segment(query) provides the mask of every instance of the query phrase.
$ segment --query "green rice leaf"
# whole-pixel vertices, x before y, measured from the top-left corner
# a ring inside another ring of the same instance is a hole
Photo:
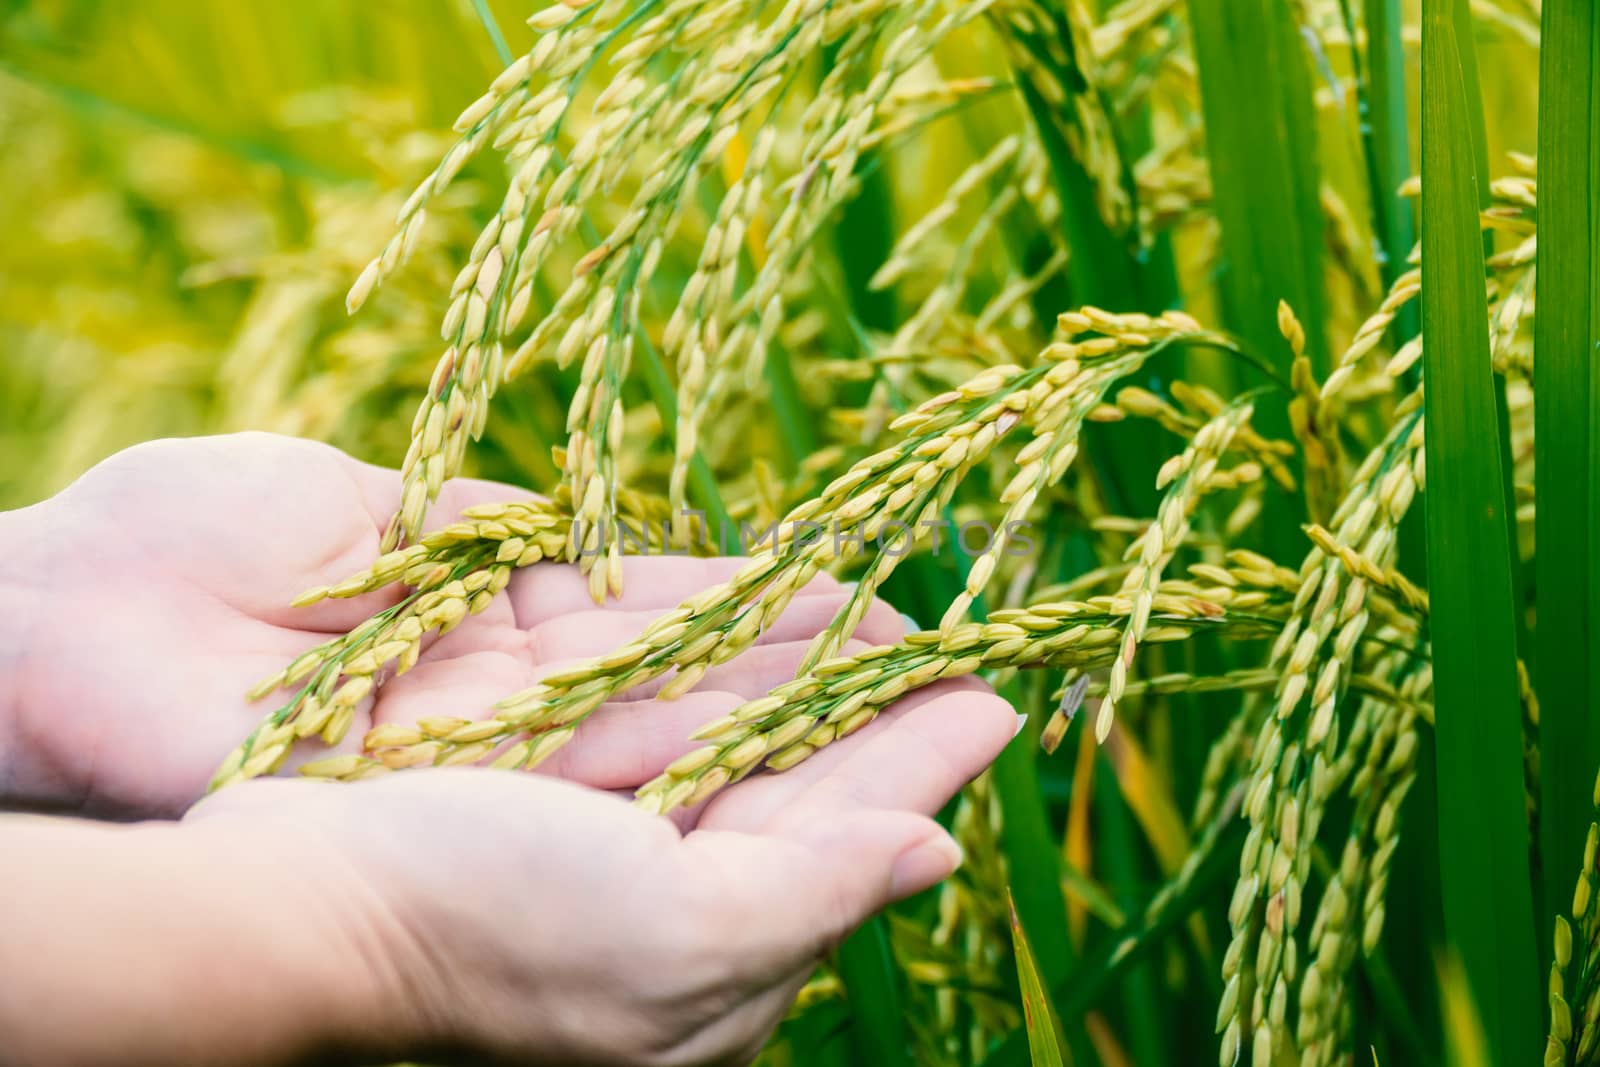
[[[890,945],[887,920],[880,916],[871,919],[845,941],[839,949],[837,964],[850,1004],[849,1035],[858,1061],[889,1066],[910,1063],[899,984],[899,974]]]
[[[1483,245],[1478,222],[1480,169],[1475,149],[1472,99],[1478,91],[1472,75],[1470,25],[1465,0],[1426,0],[1423,6],[1422,135],[1423,332],[1425,343],[1428,568],[1437,716],[1439,823],[1443,914],[1450,945],[1460,959],[1471,998],[1482,1018],[1493,1064],[1526,1064],[1539,1046],[1540,1022],[1523,777],[1515,612],[1494,377],[1488,344]]]
[[[1122,927],[1087,954],[1066,980],[1051,984],[1057,1018],[1076,1019],[1102,998],[1109,986],[1158,949],[1166,938],[1180,926],[1223,881],[1231,878],[1237,869],[1237,857],[1245,836],[1241,821],[1230,817],[1216,822],[1216,836],[1196,848],[1203,853],[1190,874],[1171,881],[1149,901],[1144,914]],[[984,1067],[1016,1067],[1027,1062],[1028,1043],[1026,1029],[1020,1026],[998,1043],[983,1061]]]
[[[1275,0],[1190,0],[1189,11],[1200,76],[1209,163],[1226,267],[1225,296],[1232,325],[1251,345],[1280,359],[1286,375],[1290,358],[1277,332],[1276,311],[1280,298],[1290,303],[1305,328],[1313,354],[1324,351],[1323,244],[1316,142],[1316,125],[1307,60],[1292,6]]]
[[[1549,0],[1544,4],[1539,97],[1539,197],[1538,302],[1535,331],[1538,642],[1537,685],[1541,700],[1541,844],[1547,872],[1543,910],[1548,917],[1565,910],[1571,893],[1565,865],[1581,851],[1588,824],[1590,787],[1600,755],[1599,676],[1593,664],[1598,573],[1593,562],[1595,483],[1592,420],[1600,384],[1595,375],[1600,250],[1595,199],[1600,182],[1600,142],[1594,107],[1600,27],[1593,0]]]
[[[1382,255],[1382,277],[1386,286],[1407,269],[1407,260],[1415,240],[1411,204],[1399,194],[1401,184],[1411,174],[1402,21],[1399,0],[1364,0],[1364,18],[1367,42],[1362,82],[1358,88],[1374,225]],[[1408,340],[1418,332],[1417,310],[1410,304],[1397,315],[1395,330],[1401,340]]]
[[[1007,904],[1027,1033],[1032,1062],[1037,1067],[1062,1067],[1067,1061],[1063,1051],[1064,1043],[1060,1025],[1040,974],[1014,903],[1008,891]]]

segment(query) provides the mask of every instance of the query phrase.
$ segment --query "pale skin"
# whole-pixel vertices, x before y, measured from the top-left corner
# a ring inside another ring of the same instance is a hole
[[[753,1057],[823,953],[869,915],[948,876],[960,853],[931,815],[1011,740],[1019,718],[979,681],[945,682],[905,697],[866,728],[787,773],[747,778],[698,809],[665,820],[633,809],[626,795],[686,750],[692,729],[793,675],[809,637],[826,625],[846,595],[831,579],[814,581],[750,652],[711,672],[691,694],[664,703],[646,687],[600,708],[541,773],[417,769],[350,786],[281,779],[246,783],[200,801],[211,771],[265,710],[240,695],[290,658],[382,608],[391,593],[289,609],[295,593],[349,576],[369,563],[398,494],[398,476],[314,443],[253,434],[139,446],[110,459],[54,499],[0,519],[0,809],[118,817],[128,825],[0,813],[0,1061],[26,1063],[257,1064],[445,1059],[594,1064],[735,1064]],[[493,701],[564,665],[616,648],[680,600],[732,574],[738,561],[654,557],[627,560],[622,598],[596,607],[575,567],[542,563],[519,573],[493,605],[426,649],[417,667],[364,704],[346,748],[370,725],[434,714],[486,715]],[[515,498],[521,490],[464,480],[447,484],[434,513],[444,522],[467,505]],[[858,643],[891,642],[903,632],[899,615],[879,602],[856,633]]]

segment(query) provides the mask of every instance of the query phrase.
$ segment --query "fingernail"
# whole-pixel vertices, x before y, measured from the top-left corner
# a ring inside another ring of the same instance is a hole
[[[891,876],[891,892],[896,899],[902,899],[925,890],[949,877],[962,864],[963,856],[961,848],[947,833],[942,832],[918,844],[900,855],[893,865]]]
[[[1016,722],[1012,736],[1013,739],[1020,734],[1025,727],[1028,720],[1028,713],[1018,713]]]
[[[922,628],[913,617],[905,613],[901,613],[901,617],[904,626],[907,633],[915,633],[920,632]]]

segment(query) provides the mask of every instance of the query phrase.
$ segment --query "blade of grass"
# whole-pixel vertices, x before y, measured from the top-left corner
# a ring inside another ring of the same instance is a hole
[[[1064,892],[1070,899],[1082,904],[1087,912],[1101,922],[1113,926],[1119,926],[1127,922],[1127,917],[1107,890],[1070,862],[1064,862],[1062,883]]]
[[[1061,205],[1062,226],[1069,255],[1067,270],[1074,303],[1119,308],[1137,306],[1133,264],[1126,245],[1105,223],[1095,206],[1093,184],[1079,161],[1073,156],[1059,127],[1050,117],[1048,104],[1026,79],[1019,79],[1021,90],[1049,159],[1052,177]]]
[[[1063,1052],[1064,1041],[1060,1025],[1041,977],[1015,906],[1008,890],[1008,911],[1031,1058],[1035,1067],[1063,1067],[1066,1062]]]
[[[1600,248],[1597,244],[1595,198],[1600,180],[1600,134],[1594,109],[1600,28],[1593,0],[1547,0],[1543,7],[1538,130],[1539,168],[1538,304],[1535,321],[1536,515],[1538,622],[1537,686],[1541,705],[1541,852],[1547,872],[1561,872],[1582,849],[1590,817],[1586,805],[1600,751],[1599,676],[1594,667],[1595,612],[1600,580],[1590,553],[1597,529],[1592,509],[1597,500],[1591,423],[1597,400],[1595,313],[1600,309]],[[1558,875],[1545,878],[1544,914],[1551,917],[1567,908],[1570,879]]]
[[[1100,843],[1099,853],[1102,858],[1105,875],[1120,908],[1133,914],[1138,904],[1138,887],[1145,879],[1140,867],[1140,857],[1134,833],[1130,799],[1124,799],[1124,787],[1113,757],[1106,747],[1098,752],[1106,765],[1093,777]],[[1125,1012],[1127,1040],[1136,1063],[1150,1067],[1171,1062],[1158,1008],[1157,990],[1153,968],[1146,963],[1129,970],[1122,983],[1120,999]]]
[[[1478,75],[1477,58],[1470,31],[1474,24],[1467,0],[1457,0],[1461,46],[1458,52],[1464,95],[1464,134],[1470,134],[1476,179],[1475,190],[1478,209],[1482,212],[1491,206],[1487,125]],[[1511,547],[1512,589],[1517,645],[1518,650],[1530,647],[1527,623],[1527,580],[1516,549],[1518,542],[1515,508],[1508,506],[1505,510],[1508,542]],[[1493,392],[1500,445],[1503,495],[1508,502],[1514,499],[1512,475],[1514,467],[1511,449],[1509,404],[1503,387],[1497,383]],[[1480,225],[1479,235],[1485,257],[1495,252],[1493,231]],[[1548,944],[1550,938],[1542,936],[1537,939],[1540,944]]]
[[[1206,896],[1237,872],[1237,857],[1245,835],[1241,820],[1230,819],[1226,829],[1216,840],[1190,878],[1156,913],[1137,918],[1089,953],[1067,979],[1051,984],[1052,998],[1058,1018],[1076,1019],[1095,1004],[1110,984],[1154,950],[1177,925],[1184,922]],[[1020,1067],[1028,1062],[1028,1043],[1025,1029],[1019,1027],[997,1043],[983,1061],[984,1067]]]
[[[1373,1005],[1389,1031],[1390,1038],[1404,1051],[1407,1063],[1418,1065],[1430,1065],[1438,1062],[1437,1050],[1440,1042],[1425,1039],[1406,998],[1403,994],[1391,969],[1384,945],[1380,943],[1370,952],[1364,952],[1358,963],[1372,991]]]
[[[1501,1061],[1493,1058],[1484,1028],[1480,1006],[1474,1001],[1472,990],[1460,959],[1447,954],[1437,964],[1438,979],[1445,1014],[1446,1062],[1456,1067],[1488,1067]]]
[[[1287,379],[1292,358],[1277,329],[1276,307],[1287,300],[1303,325],[1316,374],[1325,374],[1327,353],[1323,283],[1324,238],[1310,63],[1296,24],[1296,5],[1274,0],[1189,0],[1190,23],[1197,65],[1214,207],[1221,229],[1221,294],[1224,322]],[[1264,510],[1263,541],[1268,554],[1290,559],[1304,550],[1301,507],[1269,496]],[[1257,427],[1269,436],[1284,437],[1290,432],[1286,404],[1273,403],[1258,408]],[[1242,370],[1241,386],[1260,385],[1263,377]]]
[[[857,1063],[883,1064],[887,1067],[910,1064],[908,1040],[905,1030],[899,971],[891,949],[887,921],[877,915],[843,941],[837,953],[836,963],[851,1009],[847,1032]]]
[[[788,351],[778,342],[769,345],[762,372],[769,388],[769,402],[777,427],[787,471],[793,473],[818,447],[810,413],[795,376]]]
[[[1232,327],[1261,352],[1277,354],[1286,377],[1291,359],[1277,331],[1276,310],[1279,299],[1288,301],[1303,324],[1313,353],[1324,352],[1323,243],[1316,144],[1316,123],[1307,58],[1295,23],[1294,6],[1273,0],[1189,0],[1189,10],[1198,67],[1214,197],[1226,263],[1225,303]],[[1275,434],[1286,427],[1269,423],[1262,428]]]
[[[832,232],[852,311],[857,321],[870,329],[889,332],[896,326],[896,303],[893,288],[874,290],[869,283],[873,275],[890,256],[895,238],[894,200],[887,170],[892,166],[892,154],[876,148],[864,154],[858,165],[857,173],[859,185],[857,194],[843,205],[837,226]],[[829,44],[824,50],[824,70],[834,65],[838,46]]]
[[[1362,0],[1361,9],[1367,48],[1357,75],[1357,96],[1374,230],[1380,253],[1380,277],[1387,288],[1405,269],[1416,239],[1412,203],[1398,193],[1401,184],[1413,172],[1408,118],[1404,29],[1401,0]],[[1400,973],[1399,990],[1425,1032],[1420,1045],[1436,1050],[1441,1044],[1433,955],[1443,936],[1436,903],[1439,866],[1437,851],[1434,737],[1420,738],[1417,782],[1407,806],[1408,833],[1403,835],[1396,857],[1395,883],[1416,887],[1414,893],[1392,894],[1385,944]],[[1408,573],[1424,573],[1425,558],[1422,508],[1413,509],[1400,531],[1401,567]],[[1397,345],[1416,337],[1420,327],[1419,311],[1412,301],[1397,314],[1390,338]],[[1408,388],[1420,382],[1420,367],[1415,365],[1405,375]]]
[[[1017,46],[1030,55],[1034,71],[1019,66],[1014,72],[1025,104],[1047,154],[1061,209],[1062,234],[1070,256],[1066,269],[1075,303],[1147,311],[1139,298],[1140,263],[1133,253],[1137,240],[1136,189],[1123,147],[1114,135],[1098,148],[1114,158],[1097,161],[1097,174],[1087,168],[1094,149],[1077,109],[1082,106],[1112,122],[1116,122],[1094,64],[1085,12],[1066,5],[1041,5],[1037,12],[1041,23],[1033,28],[1007,27]],[[1116,185],[1129,206],[1127,216],[1101,206],[1098,184]],[[1034,81],[1035,75],[1048,83],[1049,95]],[[1077,152],[1068,139],[1076,136]]]
[[[1037,754],[1040,750],[1038,726],[1045,716],[1036,713],[999,756],[990,772],[1001,811],[999,847],[1006,860],[1016,910],[1033,935],[1032,949],[1045,985],[1055,989],[1077,972],[1079,960],[1067,923],[1064,865],[1040,780]],[[907,560],[891,579],[905,596],[891,595],[891,603],[904,604],[919,618],[935,618],[964,587],[968,558],[960,553],[950,553],[947,562],[922,555]],[[1065,1034],[1075,1064],[1093,1064],[1095,1060],[1078,1011],[1068,1017]],[[1024,684],[1014,677],[1000,688],[1000,694],[1016,708],[1043,707],[1039,701],[1030,702]],[[982,618],[988,613],[982,596],[974,604],[973,617]],[[1037,676],[1033,681],[1043,681],[1043,672],[1028,672]]]
[[[1143,307],[1137,296],[1132,259],[1125,244],[1106,226],[1095,207],[1092,186],[1080,163],[1069,153],[1063,134],[1048,117],[1042,98],[1024,81],[1021,88],[1046,150],[1061,207],[1065,243],[1069,253],[1067,268],[1071,306],[1093,305],[1098,307],[1135,310]],[[1084,428],[1085,456],[1102,478],[1113,508],[1124,513],[1153,511],[1156,497],[1150,472],[1157,470],[1163,458],[1154,450],[1155,440],[1151,434],[1114,434],[1109,426],[1094,424]],[[1040,321],[1050,323],[1062,307],[1052,308]],[[1115,437],[1118,447],[1110,446]]]
[[[1446,930],[1483,1020],[1492,1062],[1510,1067],[1536,1054],[1541,1034],[1523,778],[1512,568],[1493,373],[1488,344],[1483,247],[1478,221],[1479,177],[1469,96],[1477,90],[1464,54],[1471,54],[1470,25],[1465,0],[1424,0],[1422,82],[1423,271],[1422,316],[1425,344],[1428,569],[1437,715],[1439,820],[1442,900]]]
[[[1390,884],[1407,886],[1407,892],[1391,894],[1384,940],[1388,956],[1396,970],[1398,984],[1422,1033],[1425,1047],[1436,1050],[1443,1046],[1440,994],[1435,979],[1435,960],[1444,943],[1443,923],[1439,911],[1441,869],[1438,853],[1437,737],[1426,730],[1419,735],[1416,760],[1417,780],[1409,795],[1405,812],[1406,832],[1401,835]]]
[[[495,17],[486,0],[472,0],[472,5],[477,16],[482,23],[500,61],[504,66],[508,66],[513,62],[514,56],[505,37],[501,30]]]
[[[1036,963],[1045,985],[1053,989],[1075,971],[1078,956],[1071,942],[1061,884],[1061,860],[1057,841],[1050,825],[1040,786],[1036,758],[1039,747],[1037,730],[1030,727],[1043,716],[1035,715],[997,760],[991,771],[1002,810],[1001,847],[1011,872],[1013,905],[1032,934]],[[1087,1056],[1088,1044],[1080,1027],[1075,1025],[1071,1034],[1075,1063],[1094,1062]],[[1016,704],[1018,685],[1014,681],[1001,693]]]
[[[1411,174],[1402,21],[1399,0],[1364,0],[1363,11],[1367,42],[1365,62],[1358,70],[1358,104],[1376,235],[1381,253],[1381,277],[1386,287],[1407,269],[1407,260],[1415,240],[1410,201],[1399,194],[1400,185]],[[1403,342],[1415,336],[1419,327],[1416,305],[1408,303],[1397,316],[1393,330],[1398,341]]]
[[[808,1067],[851,1067],[850,1049],[844,1038],[848,1023],[848,1006],[836,997],[789,1017],[780,1026],[776,1038],[787,1044],[792,1053],[791,1063]]]

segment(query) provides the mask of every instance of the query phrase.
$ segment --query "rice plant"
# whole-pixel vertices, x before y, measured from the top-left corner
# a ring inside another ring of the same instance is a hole
[[[423,642],[488,607],[517,568],[576,563],[596,601],[624,594],[622,556],[641,550],[744,554],[739,572],[655,620],[633,641],[484,707],[368,732],[360,751],[305,762],[300,773],[345,782],[438,764],[534,769],[572,739],[604,701],[650,682],[677,696],[750,647],[806,583],[825,570],[857,583],[792,680],[697,730],[694,748],[636,794],[652,813],[698,804],[749,774],[781,774],[935,680],[980,673],[1031,717],[1008,749],[943,815],[967,856],[954,879],[859,930],[820,969],[763,1055],[770,1064],[1287,1063],[1600,1063],[1600,931],[1594,913],[1599,571],[1591,560],[1600,320],[1600,21],[1591,0],[1240,0],[564,0],[536,12],[480,3],[429,15],[496,68],[431,79],[427,98],[459,103],[451,137],[369,100],[294,97],[303,114],[264,161],[300,203],[292,247],[188,263],[185,280],[238,325],[222,361],[141,350],[94,358],[171,371],[208,397],[189,420],[129,422],[120,436],[266,423],[344,442],[402,469],[403,500],[370,567],[297,603],[400,587],[399,603],[261,680],[262,721],[218,770],[212,788],[279,771],[295,748],[340,743],[372,690],[414,666]],[[4,121],[40,143],[84,93],[39,44],[5,66]],[[36,393],[94,419],[117,401],[61,390],[28,358],[58,326],[17,329],[14,408]],[[360,132],[362,166],[381,195],[300,165],[293,149],[328,127]],[[444,481],[466,472],[518,479],[542,497],[433,515]],[[846,643],[880,595],[917,621],[898,643],[854,651]],[[6,26],[56,34],[150,16],[13,14]],[[240,153],[192,128],[178,134],[200,158]],[[3,486],[23,499],[68,469]],[[117,443],[103,432],[65,467]]]

